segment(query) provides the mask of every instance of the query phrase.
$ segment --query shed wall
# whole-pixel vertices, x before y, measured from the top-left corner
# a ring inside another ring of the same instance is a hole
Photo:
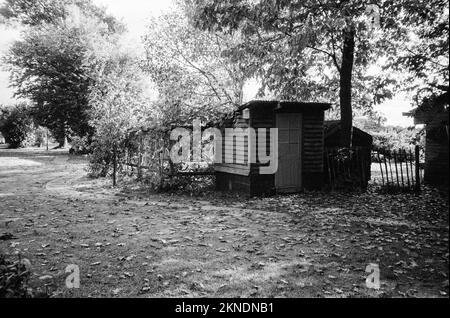
[[[425,174],[424,178],[427,183],[438,185],[442,184],[447,185],[449,184],[449,149],[448,138],[445,126],[427,125],[426,130],[425,162]]]
[[[302,111],[303,116],[302,147],[303,188],[308,189],[319,189],[323,186],[324,160],[323,156],[324,144],[324,111]],[[259,170],[260,164],[257,157],[257,163],[240,165],[233,164],[219,165],[219,170],[216,175],[217,179],[217,189],[223,191],[234,191],[243,192],[249,195],[273,194],[276,192],[275,185],[275,175],[260,175]],[[251,110],[250,115],[250,120],[243,119],[240,113],[234,121],[221,128],[223,132],[225,127],[240,127],[244,128],[252,126],[255,130],[259,128],[276,128],[275,120],[276,113],[274,108],[256,108]],[[243,169],[239,172],[248,170],[248,175],[241,174],[239,175],[232,172],[233,167]],[[247,157],[249,145],[247,141],[243,154]],[[233,149],[233,145],[224,143],[224,149]],[[232,170],[225,171],[221,171],[220,166],[225,167]],[[300,111],[293,111],[291,109],[282,111],[287,113]],[[269,149],[269,142],[267,140],[266,149]]]
[[[323,185],[324,159],[323,157],[324,143],[324,131],[323,127],[324,117],[324,112],[314,112],[312,113],[305,113],[303,117],[303,149],[302,153],[303,157],[303,185],[305,189],[320,189]]]

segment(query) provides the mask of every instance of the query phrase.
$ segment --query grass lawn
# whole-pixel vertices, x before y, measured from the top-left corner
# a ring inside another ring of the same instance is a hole
[[[110,180],[91,180],[86,177],[84,158],[71,158],[65,152],[15,151],[2,149],[0,153],[0,234],[11,233],[14,239],[0,240],[0,251],[14,258],[18,254],[30,260],[33,272],[31,284],[34,288],[47,289],[52,297],[351,297],[448,297],[449,252],[448,193],[427,188],[420,194],[383,195],[375,192],[345,194],[312,192],[295,195],[248,199],[210,192],[200,196],[153,194],[124,187],[112,190]],[[76,291],[65,288],[65,267],[71,264],[80,266],[81,288]],[[381,289],[367,289],[365,281],[368,274],[365,270],[370,263],[380,265]]]

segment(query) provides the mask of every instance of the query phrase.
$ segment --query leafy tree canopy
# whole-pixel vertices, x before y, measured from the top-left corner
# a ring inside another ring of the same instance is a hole
[[[33,119],[30,115],[30,111],[28,105],[22,103],[12,107],[8,107],[0,108],[0,131],[5,139],[10,148],[17,148],[21,147],[31,132],[33,131],[34,125]]]
[[[53,25],[46,21],[28,28],[20,41],[15,42],[5,58],[6,65],[11,74],[11,82],[16,91],[16,96],[30,99],[34,105],[34,116],[40,124],[51,129],[57,139],[62,143],[65,136],[72,134],[80,136],[92,135],[93,131],[88,122],[89,118],[89,109],[88,96],[91,85],[96,80],[91,71],[91,67],[88,62],[89,58],[96,54],[96,43],[108,39],[115,42],[117,35],[111,31],[108,18],[104,20],[97,17],[97,11],[83,11],[84,7],[71,6],[70,8],[64,7],[67,13],[62,20]]]
[[[244,55],[248,70],[252,70],[262,81],[262,95],[268,90],[275,93],[277,97],[284,99],[322,100],[335,102],[340,108],[341,119],[344,130],[342,143],[347,146],[350,142],[353,108],[363,108],[370,109],[373,105],[391,97],[396,88],[400,86],[401,77],[393,73],[393,59],[413,31],[413,25],[417,25],[442,11],[444,1],[434,1],[412,0],[394,1],[388,0],[371,3],[359,0],[252,0],[186,0],[191,18],[197,27],[214,32],[239,33],[244,40],[227,53],[239,60]],[[396,60],[397,65],[402,65]]]
[[[89,13],[96,18],[101,20],[107,24],[109,31],[113,33],[125,31],[125,26],[112,16],[106,14],[104,9],[95,5],[89,0],[6,0],[2,7],[0,7],[0,15],[5,21],[16,22],[29,26],[39,26],[43,24],[58,24],[63,23],[65,19],[71,15],[74,7],[85,13]]]
[[[158,105],[164,117],[162,122],[186,122],[195,117],[209,120],[233,109],[241,102],[245,76],[240,67],[240,61],[233,61],[221,53],[236,44],[236,37],[220,34],[214,34],[196,29],[189,22],[183,10],[178,9],[159,17],[151,19],[144,40],[146,55],[143,68],[151,75],[159,93]]]

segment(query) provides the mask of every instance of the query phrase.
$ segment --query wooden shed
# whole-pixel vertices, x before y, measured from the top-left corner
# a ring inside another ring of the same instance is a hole
[[[222,123],[219,128],[225,137],[222,141],[222,157],[223,161],[215,164],[217,189],[223,191],[237,191],[252,196],[266,194],[299,192],[305,189],[315,189],[322,188],[324,168],[323,158],[324,144],[324,111],[330,108],[330,104],[322,103],[310,103],[279,101],[259,101],[250,101],[242,106],[227,120]],[[262,138],[258,132],[255,139],[251,137],[250,132],[255,131],[259,132],[265,128],[267,132],[275,127],[277,134],[276,138],[277,142],[278,159],[276,172],[267,174],[261,172],[261,168],[265,166],[258,153],[265,146],[268,154],[270,145],[270,138]],[[233,137],[227,136],[228,128],[241,128],[242,136],[238,136],[235,131]],[[236,142],[239,137],[242,142]]]
[[[324,122],[325,136],[325,147],[339,147],[341,143],[341,124],[340,120],[333,120]],[[373,137],[368,133],[358,128],[353,126],[352,131],[352,147],[367,147],[371,150],[373,142]]]
[[[415,125],[426,125],[425,164],[424,181],[430,184],[437,185],[449,185],[449,98],[448,91],[425,100],[422,105],[412,112],[405,115],[414,117]]]
[[[352,148],[357,149],[360,153],[360,157],[364,158],[359,158],[365,166],[365,171],[364,175],[365,179],[365,185],[366,187],[371,178],[371,155],[373,143],[373,136],[356,127],[352,126]],[[324,121],[325,137],[325,149],[332,149],[340,147],[341,143],[341,124],[340,120],[335,120],[331,121]],[[327,174],[325,174],[326,180],[328,181]]]

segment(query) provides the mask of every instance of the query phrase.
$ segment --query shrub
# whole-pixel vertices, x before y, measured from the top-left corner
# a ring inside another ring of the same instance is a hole
[[[414,128],[390,127],[384,127],[383,129],[373,134],[374,140],[374,149],[394,150],[407,149],[412,146],[417,144],[423,149],[425,145],[425,140],[423,130],[418,129]]]
[[[89,144],[87,136],[83,137],[74,136],[76,137],[72,137],[71,142],[70,141],[71,147],[69,153],[73,155],[82,155],[87,154],[91,151],[90,150]]]
[[[89,156],[89,164],[87,168],[89,176],[95,178],[108,176],[113,163],[113,156],[112,147],[108,144],[98,140],[94,140],[90,146],[90,148],[92,151]]]
[[[29,109],[26,104],[20,104],[13,107],[2,110],[0,116],[0,120],[2,123],[0,130],[4,137],[6,142],[10,148],[18,148],[22,147],[27,146],[31,143],[34,143],[33,137],[34,125]]]

